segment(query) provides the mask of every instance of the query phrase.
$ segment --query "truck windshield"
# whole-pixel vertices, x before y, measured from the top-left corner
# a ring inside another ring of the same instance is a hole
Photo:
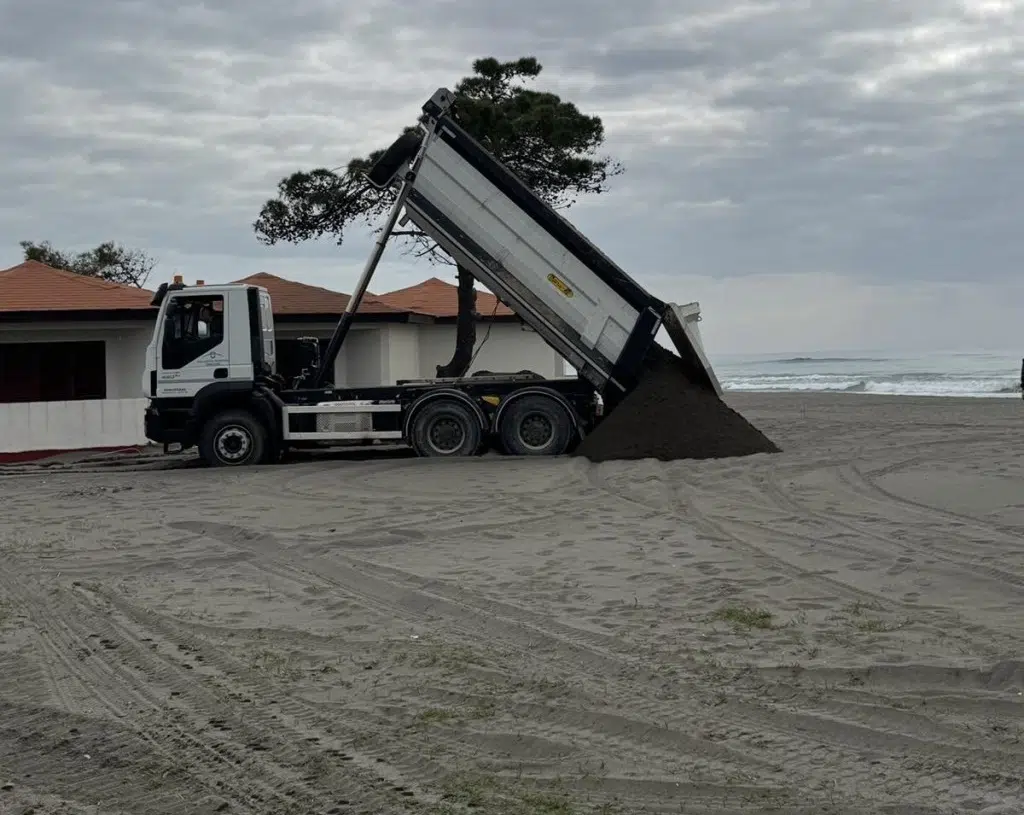
[[[198,359],[220,345],[224,339],[224,326],[223,295],[192,295],[176,297],[168,304],[162,346],[161,360],[163,369],[179,369]]]

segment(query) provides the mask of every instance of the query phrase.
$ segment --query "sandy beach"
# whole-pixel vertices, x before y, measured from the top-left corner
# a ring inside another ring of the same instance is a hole
[[[597,813],[1024,813],[1024,405],[1020,400],[745,394],[727,400],[783,448],[783,454],[698,462],[475,459],[459,461],[333,458],[234,472],[79,464],[55,469],[23,464],[0,473],[0,813],[184,813],[500,813],[510,815]]]

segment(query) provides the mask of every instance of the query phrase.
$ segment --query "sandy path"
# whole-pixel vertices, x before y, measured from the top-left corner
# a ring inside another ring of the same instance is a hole
[[[246,471],[42,472],[28,466],[0,478],[0,786],[0,812],[137,813],[476,813],[679,812],[935,813],[1024,811],[1024,410],[1019,400],[921,400],[849,397],[744,396],[730,401],[787,450],[782,455],[707,462],[589,464],[582,460],[327,461]]]

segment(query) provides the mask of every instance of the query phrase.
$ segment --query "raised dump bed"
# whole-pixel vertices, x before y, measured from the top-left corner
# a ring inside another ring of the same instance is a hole
[[[667,304],[649,293],[512,173],[459,125],[452,110],[452,93],[441,88],[424,107],[423,129],[417,139],[408,133],[395,142],[370,173],[371,181],[381,187],[405,180],[405,217],[430,237],[508,305],[601,392],[610,410],[636,385],[649,349],[662,325],[674,343],[690,381],[720,393],[720,386],[705,355],[699,332],[699,304]]]

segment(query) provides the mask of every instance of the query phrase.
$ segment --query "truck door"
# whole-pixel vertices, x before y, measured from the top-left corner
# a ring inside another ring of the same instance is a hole
[[[163,334],[157,353],[157,397],[191,397],[203,387],[215,381],[228,379],[230,370],[229,339],[225,330],[224,296],[220,294],[190,294],[173,296],[167,305],[164,321]]]

